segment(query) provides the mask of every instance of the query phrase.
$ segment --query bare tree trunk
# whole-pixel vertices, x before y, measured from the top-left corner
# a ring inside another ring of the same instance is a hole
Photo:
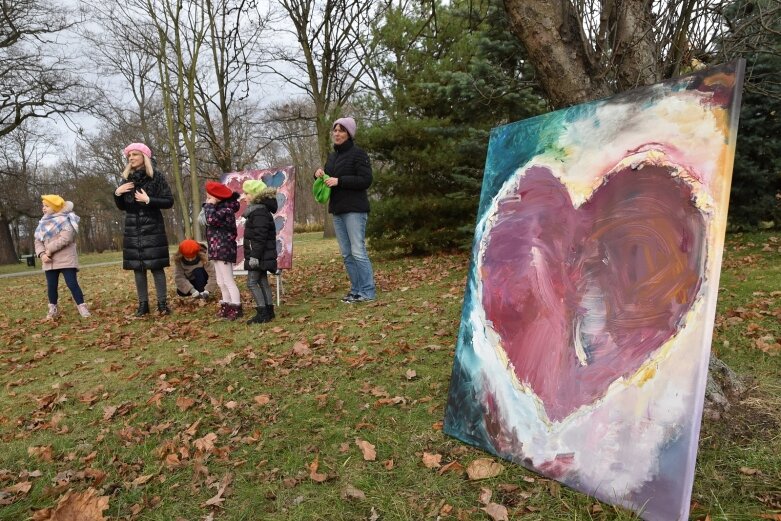
[[[594,74],[595,69],[584,44],[583,30],[576,12],[569,1],[543,1],[505,0],[505,7],[508,14],[513,32],[526,49],[530,59],[538,74],[537,78],[547,95],[549,102],[557,108],[611,95],[611,89],[604,78]]]
[[[10,229],[10,224],[4,213],[0,212],[0,265],[15,264],[19,262],[19,259],[16,251],[14,247],[14,243]]]

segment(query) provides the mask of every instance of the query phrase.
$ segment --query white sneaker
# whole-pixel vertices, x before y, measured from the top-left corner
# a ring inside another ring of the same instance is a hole
[[[46,318],[50,320],[56,319],[59,316],[59,312],[57,304],[52,304],[50,303],[49,305],[47,317]]]
[[[77,308],[81,317],[86,318],[91,316],[91,314],[87,307],[86,303],[82,303],[82,304],[77,305]]]

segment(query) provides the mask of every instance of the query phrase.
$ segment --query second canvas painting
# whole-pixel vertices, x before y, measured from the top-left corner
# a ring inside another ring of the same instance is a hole
[[[445,422],[446,433],[608,502],[628,507],[649,520],[687,519],[717,295],[744,64],[737,62],[502,127],[492,131]]]

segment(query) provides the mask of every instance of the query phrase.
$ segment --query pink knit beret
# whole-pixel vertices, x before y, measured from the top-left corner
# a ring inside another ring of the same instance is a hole
[[[152,153],[149,147],[142,143],[130,143],[124,150],[124,155],[127,157],[130,151],[136,151],[140,152],[147,157],[151,159]]]

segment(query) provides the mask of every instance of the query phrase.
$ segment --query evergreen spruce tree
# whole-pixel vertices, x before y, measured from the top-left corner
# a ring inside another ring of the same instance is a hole
[[[524,62],[522,49],[509,31],[501,3],[497,0],[482,4],[457,0],[447,5],[438,5],[436,23],[423,24],[429,13],[389,11],[376,35],[386,49],[386,60],[381,66],[389,95],[372,100],[373,108],[382,117],[361,136],[361,144],[373,157],[375,168],[374,197],[367,235],[373,248],[414,254],[469,247],[472,241],[490,128],[536,115],[545,109],[544,100],[535,92],[531,69]]]
[[[777,227],[781,225],[781,57],[759,54],[750,57],[747,66],[747,84],[744,88],[729,209],[729,224],[732,229],[753,229],[765,223],[773,223]],[[763,88],[757,88],[749,82],[762,83]]]

